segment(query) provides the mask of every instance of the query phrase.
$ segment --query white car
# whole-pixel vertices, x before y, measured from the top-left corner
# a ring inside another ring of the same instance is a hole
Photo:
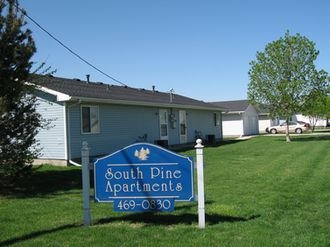
[[[293,132],[299,134],[303,133],[305,131],[309,128],[308,127],[306,124],[302,124],[295,122],[289,122],[289,132]],[[284,133],[286,132],[287,124],[286,122],[283,123],[279,125],[273,126],[271,126],[266,128],[266,132],[274,134],[281,132]]]

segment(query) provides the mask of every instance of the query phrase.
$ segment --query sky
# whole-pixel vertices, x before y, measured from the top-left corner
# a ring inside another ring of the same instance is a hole
[[[246,99],[249,80],[248,72],[250,68],[250,61],[255,60],[257,51],[263,51],[267,44],[284,36],[287,29],[292,36],[298,33],[315,43],[315,47],[320,53],[315,63],[317,68],[330,72],[330,36],[329,32],[330,16],[330,0],[178,0],[30,0],[19,0],[20,7],[25,9],[31,18],[71,50],[109,76],[131,87],[150,89],[155,86],[158,91],[167,92],[173,89],[174,93],[208,102]],[[71,53],[26,17],[26,27],[30,29],[38,50],[32,59],[36,67],[44,62],[53,69],[58,71],[53,76],[85,80],[88,73],[91,81],[119,85],[120,84],[91,67]]]

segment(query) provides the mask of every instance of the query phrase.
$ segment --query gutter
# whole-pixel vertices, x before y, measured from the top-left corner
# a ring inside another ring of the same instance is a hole
[[[164,103],[150,102],[130,101],[122,100],[102,99],[83,97],[77,97],[73,96],[68,100],[79,100],[88,102],[99,103],[106,103],[110,104],[110,103],[114,104],[123,105],[146,106],[155,107],[155,106],[160,107],[171,108],[176,107],[174,108],[187,109],[205,110],[220,111],[225,111],[225,109],[219,107],[213,106],[199,106],[189,105],[170,103]],[[207,104],[209,103],[204,103]]]
[[[246,111],[229,111],[225,112],[225,114],[241,114],[245,112]]]

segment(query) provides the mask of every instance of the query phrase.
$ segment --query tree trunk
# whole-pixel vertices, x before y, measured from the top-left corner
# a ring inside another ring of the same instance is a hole
[[[286,119],[286,142],[291,142],[290,136],[289,133],[289,119]]]

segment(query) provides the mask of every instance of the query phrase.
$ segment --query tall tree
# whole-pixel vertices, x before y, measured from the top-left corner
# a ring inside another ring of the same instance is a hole
[[[0,85],[1,85],[0,98],[0,183],[5,183],[17,179],[30,172],[33,160],[38,153],[37,144],[35,137],[42,124],[41,116],[36,111],[36,99],[28,93],[34,88],[26,84],[32,64],[31,59],[36,50],[34,42],[30,30],[24,28],[25,24],[23,12],[21,13],[16,0],[0,0],[0,7]]]
[[[328,116],[330,111],[329,99],[327,94],[324,90],[314,89],[306,99],[302,110],[302,114],[309,117],[309,120],[312,126],[312,131],[314,131],[317,123],[320,119],[327,119]]]
[[[326,126],[329,127],[330,125],[330,97],[327,98],[326,111]],[[330,91],[330,88],[329,89]]]
[[[310,96],[312,92],[318,90],[319,93],[325,93],[329,85],[329,80],[325,71],[317,71],[314,63],[319,53],[315,48],[315,44],[305,37],[298,34],[291,36],[287,30],[284,37],[283,37],[266,45],[265,50],[256,54],[256,59],[250,63],[251,67],[249,71],[250,81],[248,87],[248,99],[254,104],[262,106],[267,106],[270,111],[271,118],[284,118],[288,124],[292,115],[302,111],[306,101],[316,98]],[[290,139],[289,130],[287,125],[286,136],[287,143]]]

